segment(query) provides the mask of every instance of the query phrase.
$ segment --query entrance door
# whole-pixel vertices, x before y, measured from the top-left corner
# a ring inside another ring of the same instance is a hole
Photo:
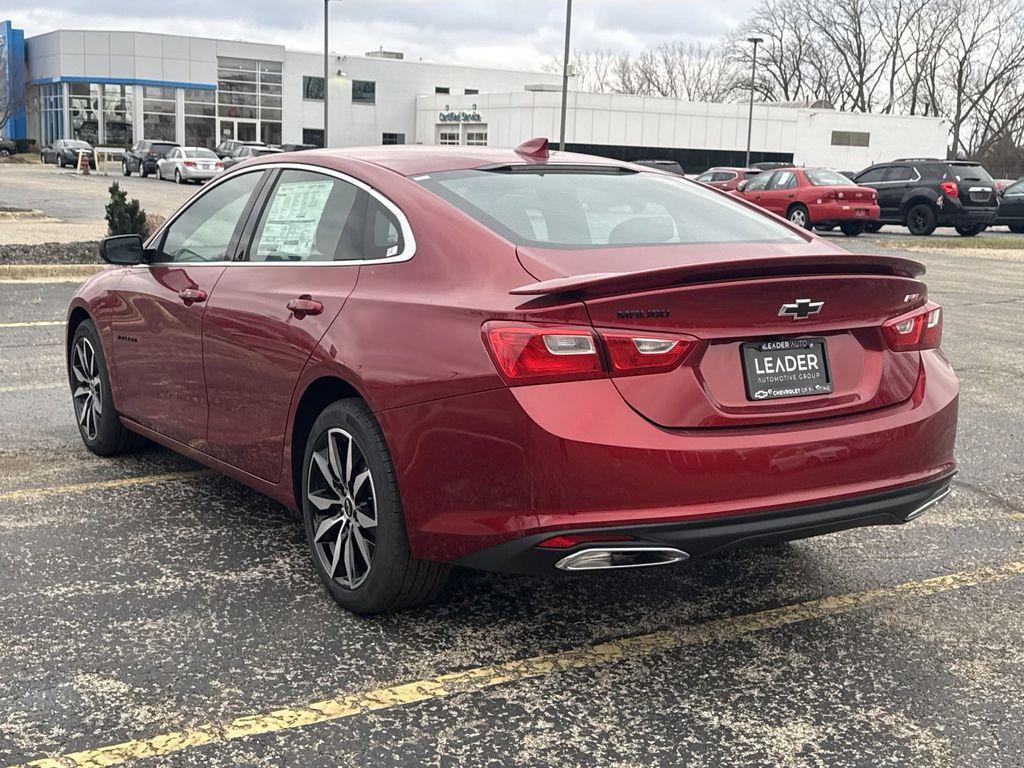
[[[237,140],[245,142],[253,142],[257,141],[257,123],[254,121],[223,119],[220,122],[219,134],[221,143],[228,140]]]

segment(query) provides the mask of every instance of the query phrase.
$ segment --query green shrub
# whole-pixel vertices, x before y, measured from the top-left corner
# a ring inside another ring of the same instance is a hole
[[[137,234],[144,238],[148,237],[149,233],[146,221],[146,211],[140,208],[139,200],[133,198],[129,203],[126,192],[120,188],[118,183],[114,182],[109,188],[110,196],[110,201],[106,206],[106,217],[111,235]]]

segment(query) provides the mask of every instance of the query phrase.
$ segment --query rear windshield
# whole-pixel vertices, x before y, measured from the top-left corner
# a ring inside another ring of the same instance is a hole
[[[151,147],[151,151],[162,154],[166,154],[172,149],[179,145],[167,143],[153,143]]]
[[[543,247],[576,248],[670,244],[795,241],[801,239],[788,228],[712,190],[680,178],[651,173],[562,169],[556,170],[514,166],[515,172],[468,170],[432,174],[418,179],[424,186],[512,242]]]
[[[65,143],[66,147],[77,149],[88,149],[90,146],[87,142],[81,141],[72,140]]]
[[[989,173],[980,164],[966,163],[950,163],[947,167],[947,178],[954,178],[958,181],[962,180],[969,181],[981,181],[995,184]]]
[[[191,158],[216,159],[217,157],[211,150],[203,148],[196,148],[194,149],[188,149],[184,150],[186,157]]]
[[[815,186],[848,186],[852,184],[851,180],[845,176],[835,171],[824,169],[807,169],[805,174],[809,182]]]

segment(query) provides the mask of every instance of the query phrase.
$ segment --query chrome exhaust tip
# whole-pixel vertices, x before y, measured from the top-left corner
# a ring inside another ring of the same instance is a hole
[[[646,567],[665,565],[681,562],[690,558],[687,552],[669,547],[591,547],[573,553],[556,562],[555,567],[567,571],[601,570]]]
[[[951,487],[947,486],[914,510],[905,516],[905,521],[909,522],[921,516],[926,511],[946,498],[951,492]]]

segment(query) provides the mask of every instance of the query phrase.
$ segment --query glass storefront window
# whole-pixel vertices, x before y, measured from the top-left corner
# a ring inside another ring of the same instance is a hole
[[[265,143],[278,144],[281,140],[282,98],[282,64],[278,62],[218,57],[218,86],[216,94],[217,116],[225,121],[222,131],[229,120],[259,120],[259,134]]]
[[[68,83],[70,125],[72,138],[96,145],[99,141],[100,111],[100,86],[95,83]]]
[[[143,86],[143,134],[145,138],[157,140],[176,141],[176,89],[168,87]]]
[[[187,146],[197,146],[211,149],[216,146],[216,122],[215,118],[217,94],[214,89],[184,89],[185,141]]]
[[[105,84],[103,90],[104,143],[113,146],[130,146],[134,139],[133,123],[134,117],[133,107],[134,97],[134,86],[118,84]]]

